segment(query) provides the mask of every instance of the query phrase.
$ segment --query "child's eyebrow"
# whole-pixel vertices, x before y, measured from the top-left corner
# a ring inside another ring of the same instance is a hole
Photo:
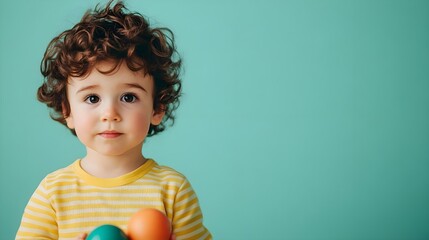
[[[83,91],[95,89],[99,87],[98,85],[90,85],[85,87],[84,87],[77,90],[76,93],[77,94]]]
[[[130,83],[126,83],[123,85],[126,85],[128,87],[141,89],[142,91],[147,92],[147,90],[143,87],[138,84]]]

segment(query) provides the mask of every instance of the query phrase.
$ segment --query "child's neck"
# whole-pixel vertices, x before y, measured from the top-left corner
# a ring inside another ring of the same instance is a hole
[[[142,154],[140,149],[138,149],[138,152],[130,152],[126,154],[118,156],[108,156],[100,154],[90,149],[87,149],[87,154],[81,161],[81,168],[91,175],[102,178],[113,178],[121,176],[130,172],[136,169],[142,165],[147,161]]]

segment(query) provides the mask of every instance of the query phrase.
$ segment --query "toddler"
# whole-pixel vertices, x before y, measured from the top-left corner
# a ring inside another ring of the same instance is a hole
[[[182,239],[212,239],[211,234],[203,224],[203,218],[197,197],[189,182],[183,175],[168,167],[158,165],[156,161],[142,155],[142,147],[146,137],[156,135],[164,130],[167,122],[174,121],[174,112],[178,106],[181,87],[179,76],[181,61],[176,51],[172,32],[165,28],[152,28],[144,17],[138,13],[129,12],[121,1],[114,4],[110,1],[104,8],[97,7],[92,11],[88,11],[74,27],[63,32],[49,43],[41,64],[41,71],[45,79],[37,93],[38,99],[52,109],[50,117],[68,127],[86,147],[86,155],[64,168],[47,175],[34,192],[25,209],[16,239],[85,239],[88,233],[98,226],[105,224],[113,224],[125,231],[129,218],[141,208],[154,208],[164,212],[172,224],[173,234],[171,238]]]

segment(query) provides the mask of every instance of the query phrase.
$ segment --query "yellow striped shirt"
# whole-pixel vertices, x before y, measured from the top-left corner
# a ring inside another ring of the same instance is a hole
[[[155,161],[149,159],[146,163],[132,172],[116,178],[98,178],[88,174],[80,166],[80,160],[76,161],[68,167],[55,171],[44,178],[30,199],[25,209],[16,239],[74,239],[83,232],[88,233],[96,227],[105,224],[114,224],[126,232],[128,221],[133,214],[142,208],[155,208],[164,212],[171,222],[177,240],[186,239],[212,239],[210,232],[204,227],[202,213],[196,195],[187,179],[181,174],[170,168],[158,165]]]

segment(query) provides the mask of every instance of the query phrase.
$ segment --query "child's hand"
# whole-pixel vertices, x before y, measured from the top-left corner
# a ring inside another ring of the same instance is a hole
[[[85,233],[83,233],[77,237],[76,240],[85,240],[87,236],[87,234]]]
[[[87,236],[87,235],[88,234],[84,233],[80,235],[75,239],[78,240],[85,240]],[[176,238],[174,234],[172,234],[170,238],[170,240],[176,240]]]

